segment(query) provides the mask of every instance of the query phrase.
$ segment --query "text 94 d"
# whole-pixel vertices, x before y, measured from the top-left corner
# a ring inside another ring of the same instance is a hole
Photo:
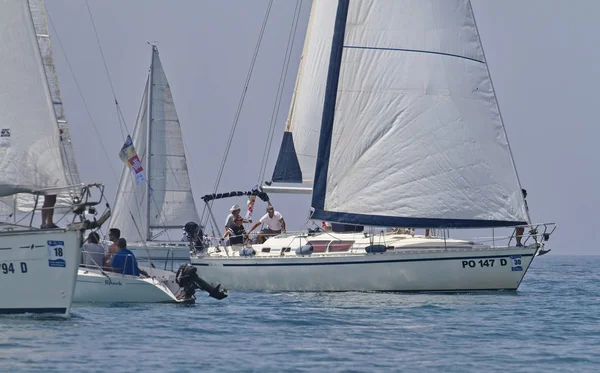
[[[16,266],[12,263],[5,263],[7,262],[0,264],[0,273],[3,274],[15,274],[15,272],[20,270],[20,273],[27,273],[27,263],[25,262],[20,262],[18,266]]]

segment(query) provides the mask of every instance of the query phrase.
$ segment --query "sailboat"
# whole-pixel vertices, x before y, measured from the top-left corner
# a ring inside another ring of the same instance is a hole
[[[94,215],[97,201],[91,200],[91,191],[97,189],[103,193],[103,185],[72,185],[71,180],[79,179],[76,168],[69,167],[69,163],[74,157],[59,91],[42,0],[14,0],[0,2],[0,41],[3,51],[0,61],[0,78],[2,82],[0,108],[0,193],[4,203],[12,201],[14,221],[0,222],[0,276],[5,277],[0,286],[0,313],[48,313],[69,315],[75,286],[77,269],[81,259],[81,247],[85,230],[97,228],[110,216],[110,209],[98,220],[86,221],[86,214]],[[43,195],[59,195],[57,206],[67,207],[76,214],[67,228],[34,228],[32,224]],[[26,211],[29,203],[31,207],[27,212],[29,226],[16,219],[19,212]]]
[[[334,223],[334,229],[280,234],[260,244],[212,247],[197,253],[191,260],[204,280],[221,283],[230,290],[315,291],[460,291],[517,290],[535,256],[547,251],[544,247],[556,225],[531,223],[469,0],[333,0],[313,2],[292,102],[272,181],[263,185],[261,192],[312,193],[309,219]],[[528,232],[499,238],[494,233],[489,240],[450,239],[450,228],[491,228],[493,232],[510,227],[527,228]],[[437,235],[421,236],[412,234],[414,228],[436,229]]]
[[[197,217],[187,169],[180,127],[170,90],[159,58],[157,46],[152,46],[152,62],[133,136],[133,144],[144,165],[147,175],[144,179],[134,177],[127,166],[123,170],[117,194],[114,216],[110,223],[111,227],[120,229],[121,236],[128,239],[127,248],[132,251],[137,259],[149,258],[151,266],[139,266],[146,274],[142,276],[137,276],[111,272],[100,263],[94,266],[82,266],[78,271],[74,302],[98,303],[191,303],[195,301],[195,290],[199,288],[208,292],[213,298],[222,299],[227,296],[226,290],[206,283],[196,275],[195,270],[184,272],[186,266],[179,267],[178,273],[168,269],[166,260],[163,270],[152,265],[152,259],[170,259],[173,266],[173,260],[189,260],[190,242],[169,243],[154,240],[153,229],[166,230],[174,228],[181,230],[187,221]],[[139,236],[141,241],[134,242]]]
[[[155,260],[189,260],[190,253],[189,242],[181,242],[183,228],[187,222],[199,220],[191,188],[184,148],[184,142],[170,87],[160,59],[157,45],[152,45],[151,65],[140,107],[133,136],[133,143],[147,176],[145,182],[139,184],[132,178],[128,167],[123,167],[114,208],[114,215],[110,223],[111,228],[121,229],[121,235],[133,243],[129,248],[140,258],[148,258]]]

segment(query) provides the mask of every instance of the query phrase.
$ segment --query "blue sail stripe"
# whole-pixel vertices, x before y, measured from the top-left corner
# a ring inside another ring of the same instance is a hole
[[[436,51],[422,50],[415,49],[393,48],[368,47],[366,46],[345,46],[342,48],[353,49],[378,50],[387,51],[398,51],[419,53],[432,54],[454,57],[468,60],[480,63],[486,63],[484,61],[469,57],[455,54],[440,52]]]
[[[432,218],[402,217],[371,215],[362,214],[333,212],[322,209],[315,208],[311,218],[333,222],[343,222],[347,224],[388,227],[434,228],[480,228],[503,227],[508,227],[528,224],[527,222],[521,221],[480,220],[470,219],[450,219]]]
[[[511,255],[491,255],[489,256],[470,256],[462,257],[440,258],[401,259],[364,261],[346,262],[324,262],[322,258],[319,262],[311,263],[239,263],[241,264],[233,263],[223,263],[222,267],[262,267],[293,266],[316,266],[339,265],[353,265],[374,264],[391,263],[414,262],[448,261],[451,260],[471,260],[478,259],[476,260],[507,258]],[[195,266],[201,267],[204,266],[210,266],[210,263],[191,263]],[[512,254],[515,255],[519,255],[522,257],[533,257],[534,253],[530,254]],[[368,254],[371,255],[378,255],[376,254]]]
[[[339,0],[336,14],[328,72],[325,95],[321,128],[319,142],[315,172],[315,180],[313,186],[312,207],[316,209],[323,209],[325,196],[332,135],[337,95],[345,32],[349,5],[349,0]]]

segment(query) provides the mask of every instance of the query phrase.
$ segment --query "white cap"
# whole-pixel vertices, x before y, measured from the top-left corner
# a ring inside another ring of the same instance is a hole
[[[232,212],[236,210],[240,210],[240,206],[236,204],[234,205],[230,208],[231,213]]]

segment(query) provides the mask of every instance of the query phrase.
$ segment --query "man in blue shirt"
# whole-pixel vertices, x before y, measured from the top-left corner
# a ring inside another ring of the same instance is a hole
[[[113,272],[120,273],[126,275],[130,275],[139,276],[141,272],[142,275],[149,276],[145,271],[139,269],[137,261],[134,255],[131,251],[127,249],[127,241],[123,238],[118,238],[117,244],[120,250],[115,254],[113,259],[111,265]]]

